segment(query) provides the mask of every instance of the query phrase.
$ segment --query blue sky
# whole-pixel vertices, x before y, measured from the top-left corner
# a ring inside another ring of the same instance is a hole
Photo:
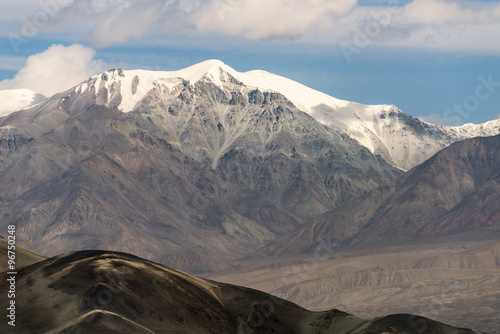
[[[500,116],[500,3],[496,1],[398,0],[169,0],[3,0],[0,6],[0,89],[29,88],[48,95],[73,85],[89,76],[109,68],[168,70],[179,69],[207,59],[219,59],[239,71],[261,69],[285,76],[338,98],[369,104],[394,104],[412,116],[423,116],[429,121],[445,124],[481,123]]]

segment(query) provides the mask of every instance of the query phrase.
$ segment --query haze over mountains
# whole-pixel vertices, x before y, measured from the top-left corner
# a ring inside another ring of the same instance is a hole
[[[488,309],[472,308],[467,316],[479,322],[463,322],[475,326],[490,322],[495,305],[486,294],[500,295],[498,249],[500,222],[499,174],[500,168],[500,119],[479,125],[449,127],[433,125],[407,115],[392,105],[370,106],[339,100],[263,70],[240,73],[213,59],[176,72],[165,72],[109,70],[36,105],[0,117],[0,227],[15,223],[18,242],[44,255],[52,256],[76,250],[97,249],[126,252],[189,272],[209,274],[227,282],[248,285],[276,294],[313,309],[331,309],[339,302],[344,308],[378,315],[367,303],[384,301],[389,309],[426,303],[435,293],[448,293],[442,283],[460,271],[461,283],[477,290],[469,299],[475,303],[485,299]],[[304,284],[290,286],[280,281],[313,255],[325,253],[329,256]],[[95,267],[102,253],[80,253],[58,257],[70,276],[75,262],[82,260],[92,269],[115,270]],[[102,314],[106,327],[131,323],[128,314],[119,316]],[[124,267],[149,267],[139,259],[114,254]],[[466,311],[467,303],[448,303],[442,317]],[[463,240],[469,253],[443,252],[449,243],[461,250]],[[73,325],[87,316],[80,312],[67,319]],[[383,254],[364,262],[365,251]],[[39,278],[39,268],[35,266],[26,274]],[[491,254],[484,262],[478,254]],[[357,292],[341,294],[340,288]],[[265,280],[258,276],[265,270]]]

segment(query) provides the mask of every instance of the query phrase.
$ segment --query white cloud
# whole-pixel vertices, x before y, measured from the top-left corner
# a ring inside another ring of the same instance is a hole
[[[46,96],[50,96],[54,94],[65,90],[93,75],[98,73],[104,70],[104,64],[100,61],[94,59],[95,51],[81,45],[76,44],[66,47],[62,45],[54,45],[50,47],[44,52],[30,56],[24,65],[12,79],[0,81],[0,89],[12,89],[25,88],[30,89]]]
[[[492,42],[500,39],[500,22],[493,22],[489,24],[479,24],[447,25],[438,27],[424,26],[414,30],[406,39],[399,41],[395,41],[392,46],[414,47],[444,50],[491,53],[496,54],[500,54],[500,44]]]
[[[156,33],[165,34],[174,34],[180,31],[193,31],[199,33],[217,33],[254,39],[298,37],[313,30],[318,26],[325,24],[333,18],[348,13],[355,5],[357,0],[199,0],[170,0],[163,2],[148,0],[108,0],[87,2],[77,1],[75,8],[67,10],[75,15],[84,13],[85,20],[92,22],[92,28],[88,36],[93,46],[99,47],[112,45]]]
[[[495,13],[488,8],[480,9],[461,6],[458,2],[435,0],[414,0],[414,1],[405,6],[402,14],[398,17],[397,22],[407,24],[440,25],[451,22],[456,23],[482,22],[485,23],[495,19]]]
[[[122,3],[116,6],[114,5],[109,7],[105,6],[98,7],[99,15],[92,30],[88,35],[93,46],[100,47],[104,47],[149,35],[161,22],[162,14],[163,4],[159,2],[150,2],[146,5],[137,2],[111,1],[107,3],[120,2]]]
[[[246,39],[298,39],[302,42],[334,45],[364,43],[362,47],[373,46],[473,51],[491,54],[500,54],[500,44],[495,42],[500,39],[500,3],[465,0],[417,0],[398,6],[382,6],[380,1],[374,1],[372,6],[356,6],[357,0],[133,0],[39,0],[37,6],[26,6],[23,14],[27,20],[17,15],[9,15],[16,18],[18,26],[11,29],[21,36],[14,40],[14,47],[20,47],[40,33],[71,36],[72,40],[85,38],[93,47],[106,47],[131,41],[145,45],[162,40],[166,41],[173,36],[192,36],[199,38],[212,33]],[[36,23],[37,14],[44,10],[40,3],[64,3],[55,10],[46,10],[46,19]],[[7,9],[20,7],[14,0],[6,0]],[[22,36],[23,31],[35,31],[34,35]],[[12,24],[11,19],[6,21],[5,33]],[[7,18],[8,14],[0,14],[0,18]],[[190,44],[192,40],[185,39],[183,43]],[[23,3],[29,0],[18,0]]]
[[[377,6],[379,7],[357,6],[353,11],[332,21],[332,25],[323,30],[313,41],[317,43],[337,44],[344,43],[364,48],[368,46],[415,48],[425,48],[443,50],[461,50],[496,54],[500,54],[500,44],[491,42],[500,38],[500,4],[496,3],[475,2],[461,1],[416,0],[404,6],[397,7]]]
[[[258,39],[280,37],[292,38],[300,36],[316,28],[329,22],[332,18],[344,15],[354,8],[356,0],[340,0],[335,1],[329,0],[214,0],[203,5],[189,16],[189,21],[199,30],[203,32],[213,32],[225,34],[242,36],[252,39]]]
[[[20,36],[30,38],[41,32],[59,31],[68,34],[85,36],[94,47],[105,47],[157,33],[162,34],[175,34],[181,31],[190,31],[200,33],[217,33],[255,39],[297,37],[312,31],[317,27],[326,24],[332,19],[346,14],[356,6],[356,0],[168,0],[164,1],[150,0],[42,0],[46,1],[63,1],[68,3],[45,15],[45,19],[39,24],[34,20],[41,15],[34,15],[41,10],[32,6],[32,14],[26,15],[27,20],[18,20],[18,27],[10,29]],[[23,36],[23,30],[29,31],[31,36]]]
[[[454,1],[432,0],[415,0],[405,6],[400,14],[394,16],[389,29],[395,31],[406,31],[405,35],[401,38],[388,41],[386,45],[393,46],[428,48],[448,50],[475,51],[500,53],[500,44],[491,42],[500,39],[500,4],[488,2]]]
[[[37,1],[27,0],[2,0],[2,9],[0,12],[0,20],[5,27],[9,24],[15,24],[23,21],[23,19],[31,15],[40,9]]]
[[[27,89],[15,89],[13,90],[0,90],[0,117],[4,116],[10,113],[33,105],[43,101],[45,97]]]

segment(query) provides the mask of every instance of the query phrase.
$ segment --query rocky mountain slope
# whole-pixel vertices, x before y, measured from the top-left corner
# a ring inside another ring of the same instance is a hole
[[[422,333],[456,334],[479,333],[471,330],[455,328],[426,318],[405,314],[387,316],[364,320],[337,310],[322,312],[310,312],[294,304],[262,292],[198,278],[128,254],[100,251],[81,251],[58,256],[39,262],[21,270],[17,276],[16,285],[16,303],[18,310],[15,329],[3,321],[0,325],[1,332],[32,333],[108,333],[112,332],[129,333],[161,333],[165,332],[186,333],[353,333]],[[0,288],[5,292],[7,279],[0,279]],[[6,310],[8,299],[2,297],[0,306]]]
[[[318,216],[305,223],[289,234],[267,245],[260,253],[264,254],[295,254],[314,251],[318,246],[320,238],[330,238],[339,245],[376,242],[449,235],[475,230],[500,231],[500,136],[470,139],[453,144],[403,176],[392,186],[384,186],[345,204],[339,208]]]
[[[56,95],[35,107],[10,114],[0,119],[0,227],[16,223],[19,240],[39,252],[52,255],[73,249],[110,249],[131,252],[159,262],[167,254],[186,249],[222,259],[243,256],[293,229],[304,221],[325,212],[397,178],[401,173],[348,136],[324,125],[297,108],[284,95],[244,85],[217,63],[207,62],[183,72],[184,78],[171,78],[162,73],[153,81],[145,81],[146,74],[116,70],[107,72],[65,92]],[[125,113],[119,109],[133,104],[134,111]]]

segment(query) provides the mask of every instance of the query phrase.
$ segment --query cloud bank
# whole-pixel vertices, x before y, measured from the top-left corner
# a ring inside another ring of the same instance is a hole
[[[27,60],[25,64],[12,79],[4,80],[0,82],[0,89],[11,89],[26,88],[47,96],[63,91],[79,83],[89,77],[103,71],[106,66],[100,61],[94,59],[95,53],[93,49],[76,44],[66,47],[62,45],[54,45],[50,47],[44,52],[30,56]]]
[[[106,47],[130,41],[138,42],[186,33],[199,36],[206,34],[229,35],[247,39],[299,39],[305,42],[328,44],[355,43],[356,35],[362,34],[367,35],[370,45],[377,46],[444,49],[449,50],[462,50],[500,54],[500,18],[500,4],[496,2],[486,2],[467,0],[415,0],[411,2],[398,3],[399,0],[387,0],[387,6],[380,5],[381,1],[375,1],[373,5],[357,5],[357,0],[128,0],[41,0],[36,2],[5,0],[4,8],[18,8],[20,2],[24,3],[23,14],[30,11],[32,15],[19,16],[17,26],[13,26],[12,16],[6,21],[12,28],[10,33],[22,37],[23,28],[38,33],[56,33],[82,37],[94,47]]]
[[[205,4],[189,16],[188,21],[200,31],[242,36],[251,39],[280,38],[293,38],[301,36],[313,30],[335,18],[346,14],[354,8],[356,0],[338,0],[334,1],[322,0],[230,0],[215,0]]]
[[[252,39],[285,38],[294,38],[302,36],[335,18],[346,14],[355,7],[356,0],[168,0],[164,2],[155,0],[134,0],[80,1],[76,0],[73,6],[64,10],[61,16],[72,17],[71,21],[78,20],[90,21],[91,29],[85,34],[93,47],[105,47],[121,43],[132,39],[136,40],[154,34],[175,34],[180,32],[201,33],[199,34],[213,33],[237,36]]]

